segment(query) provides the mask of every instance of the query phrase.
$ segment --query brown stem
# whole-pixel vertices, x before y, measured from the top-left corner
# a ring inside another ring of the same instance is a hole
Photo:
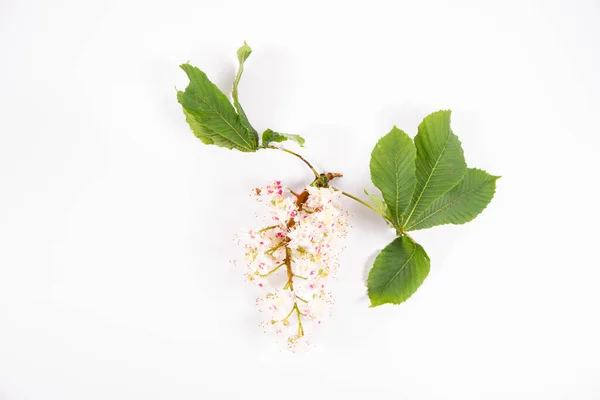
[[[289,243],[289,238],[284,239],[286,247],[286,254],[284,262],[286,266],[286,270],[288,278],[286,285],[286,287],[293,291],[293,279],[294,275],[291,266],[291,250],[287,246],[288,241]],[[296,205],[299,211],[301,210],[304,204],[308,200],[309,194],[307,190],[305,190],[297,196]],[[295,221],[292,216],[287,223],[288,230],[295,225]]]
[[[286,249],[286,256],[284,262],[286,266],[286,270],[288,278],[286,285],[292,291],[294,291],[293,283],[293,279],[294,275],[291,268],[291,251],[287,246]]]
[[[280,150],[286,152],[295,156],[302,160],[311,170],[316,178],[320,177],[318,173],[315,169],[310,162],[308,162],[305,158],[298,154],[292,151],[287,149],[274,146],[269,146],[266,148]]]
[[[322,178],[309,161],[299,154],[287,149],[274,146],[269,146],[265,148],[280,150],[286,152],[295,156],[303,161],[311,170],[315,176],[315,181],[318,185]],[[366,202],[346,192],[342,191],[342,194],[356,201],[369,208],[377,213],[381,215],[375,208]],[[322,175],[325,177],[325,187],[327,187],[327,183],[334,178],[338,177],[342,177],[343,175],[339,173],[327,173]],[[386,216],[382,215],[382,217],[388,221],[393,224],[393,222]],[[296,197],[300,197],[293,192],[292,192]],[[336,190],[340,189],[334,188]]]

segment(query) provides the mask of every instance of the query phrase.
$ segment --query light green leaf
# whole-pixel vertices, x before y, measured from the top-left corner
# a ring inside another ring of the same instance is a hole
[[[215,144],[214,138],[215,136],[211,130],[206,128],[195,118],[193,114],[184,107],[183,108],[183,112],[186,118],[186,120],[190,126],[194,135],[198,138],[205,144]]]
[[[430,268],[430,259],[421,246],[414,242],[405,235],[397,238],[382,250],[375,260],[374,265],[369,274],[367,285],[372,308],[387,303],[399,304],[407,300],[420,286],[428,275]]]
[[[411,200],[415,186],[415,161],[416,153],[415,146],[408,135],[394,126],[392,130],[378,141],[371,154],[370,167],[371,179],[375,186],[382,192],[383,198],[387,204],[392,221],[396,227],[402,227],[403,216]]]
[[[282,142],[287,140],[291,140],[296,142],[302,147],[304,147],[305,139],[299,135],[293,134],[288,134],[276,132],[270,129],[268,129],[263,132],[262,139],[262,147],[267,147],[270,143],[275,142]]]
[[[499,177],[491,175],[482,170],[471,168],[467,171],[461,182],[445,194],[439,198],[417,219],[406,228],[406,231],[424,229],[439,225],[448,224],[463,224],[472,220],[484,210],[494,196],[496,185],[496,181]]]
[[[435,112],[427,116],[418,127],[418,133],[415,138],[415,143],[417,151],[416,164],[416,184],[415,189],[408,213],[403,225],[404,228],[412,221],[417,220],[432,203],[459,183],[466,172],[466,164],[461,144],[457,136],[450,129],[450,110],[444,110]]]
[[[178,91],[177,96],[179,102],[183,107],[186,118],[195,135],[205,143],[247,152],[257,151],[258,145],[258,139],[241,122],[233,107],[225,95],[209,80],[204,72],[188,64],[184,64],[180,66],[189,77],[190,82],[185,91]]]
[[[238,113],[241,122],[252,135],[256,137],[256,141],[258,142],[258,135],[257,131],[253,128],[248,119],[239,101],[238,96],[238,86],[242,75],[244,70],[244,64],[245,62],[252,52],[252,50],[244,41],[244,45],[237,50],[237,56],[239,63],[239,67],[233,84],[233,88],[232,93],[233,103]]]
[[[368,193],[366,189],[364,189],[364,193],[370,198],[371,202],[375,209],[378,214],[385,218],[387,218],[386,217],[391,219],[391,215],[390,214],[389,209],[385,201],[377,196]]]

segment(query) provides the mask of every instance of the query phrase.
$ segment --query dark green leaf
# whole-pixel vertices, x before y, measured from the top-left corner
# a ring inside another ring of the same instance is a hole
[[[205,143],[247,152],[257,151],[258,145],[257,139],[241,122],[233,107],[225,95],[209,80],[204,72],[188,64],[180,65],[189,77],[190,82],[186,89],[177,93],[178,102],[183,106],[186,118],[195,135]]]
[[[275,142],[282,142],[287,140],[291,140],[297,142],[302,148],[306,140],[299,135],[293,134],[288,134],[276,132],[270,129],[268,129],[263,132],[262,139],[262,147],[267,147],[270,143]]]
[[[434,112],[427,116],[419,126],[415,141],[417,151],[416,162],[416,178],[417,182],[407,216],[403,224],[404,228],[412,221],[417,220],[432,203],[459,183],[466,172],[466,164],[461,144],[457,136],[450,129],[450,118],[451,110]]]
[[[496,185],[496,181],[499,177],[490,175],[484,171],[472,168],[468,170],[460,183],[439,198],[417,219],[406,228],[406,231],[424,229],[439,225],[448,224],[463,224],[472,220],[484,210],[494,196]]]
[[[239,66],[237,74],[233,84],[233,88],[232,93],[233,103],[238,113],[241,122],[252,135],[256,138],[256,142],[258,142],[258,135],[257,131],[253,128],[248,119],[238,99],[238,86],[242,75],[244,70],[244,64],[245,62],[252,52],[252,49],[244,41],[244,45],[238,49],[237,53],[237,57],[239,62]]]
[[[411,200],[415,186],[415,164],[416,150],[411,138],[404,132],[395,127],[377,142],[372,152],[370,163],[371,179],[375,186],[379,188],[388,207],[391,218],[394,224],[398,228],[402,226],[403,216]]]
[[[368,293],[372,307],[388,303],[399,304],[407,300],[420,286],[428,275],[430,268],[430,260],[422,247],[406,236],[398,237],[382,250],[375,260],[374,265],[369,274],[367,285]]]

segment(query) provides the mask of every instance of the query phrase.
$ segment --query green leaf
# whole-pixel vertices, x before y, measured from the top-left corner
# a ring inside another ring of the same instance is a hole
[[[406,231],[424,229],[439,225],[448,224],[463,224],[472,220],[483,211],[492,199],[495,192],[497,176],[493,176],[482,170],[471,168],[467,171],[461,182],[445,194],[439,198],[417,219],[406,228]]]
[[[416,150],[411,138],[404,132],[395,127],[378,141],[371,154],[370,167],[371,179],[375,186],[382,192],[383,198],[387,204],[392,221],[396,227],[402,226],[403,216],[411,200],[415,186],[415,164]]]
[[[391,219],[391,214],[390,216],[389,208],[383,199],[382,199],[377,196],[368,193],[366,189],[364,189],[364,193],[369,197],[377,213],[383,217],[386,218],[386,217]]]
[[[255,136],[257,143],[258,141],[258,135],[257,131],[253,128],[248,119],[238,99],[238,86],[242,75],[244,70],[244,64],[245,62],[252,52],[252,49],[244,41],[244,45],[237,50],[237,56],[239,63],[239,67],[233,84],[233,88],[232,93],[233,103],[238,113],[241,122],[252,135]]]
[[[214,133],[205,127],[195,118],[193,114],[184,107],[183,108],[183,112],[186,118],[186,120],[190,126],[194,135],[198,138],[205,144],[215,144],[214,137]]]
[[[459,183],[466,172],[466,164],[461,144],[457,136],[450,129],[450,110],[444,110],[435,112],[427,116],[418,127],[418,133],[415,138],[415,143],[417,151],[416,164],[416,178],[417,182],[407,217],[404,222],[403,227],[408,226],[410,222],[417,220],[432,203]]]
[[[179,66],[185,71],[189,78],[190,82],[185,91],[178,91],[177,96],[179,102],[182,106],[187,120],[195,135],[205,143],[247,152],[257,151],[258,145],[258,139],[241,122],[233,107],[225,95],[209,80],[204,72],[188,64],[183,64]]]
[[[402,236],[397,238],[382,250],[375,260],[374,265],[369,274],[367,285],[372,308],[387,303],[399,304],[407,300],[420,286],[428,275],[430,268],[430,259],[421,246],[406,236]]]
[[[275,142],[282,142],[287,140],[291,140],[296,142],[302,147],[304,147],[305,139],[299,135],[293,134],[288,134],[276,132],[270,129],[268,129],[263,132],[262,139],[262,147],[267,147],[270,143]]]

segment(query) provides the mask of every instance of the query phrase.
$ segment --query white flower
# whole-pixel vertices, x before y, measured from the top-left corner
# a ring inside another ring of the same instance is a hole
[[[306,203],[306,207],[312,210],[316,210],[330,208],[340,208],[340,202],[341,194],[340,192],[330,188],[326,188],[308,187],[307,190],[309,193],[309,198]]]
[[[333,302],[333,298],[325,289],[325,285],[321,283],[313,283],[303,290],[298,290],[297,297],[302,298],[304,301],[297,302],[302,314],[313,320],[317,323],[320,324],[323,317],[329,314]]]
[[[314,257],[310,254],[294,251],[292,254],[292,262],[291,267],[293,274],[301,279],[303,278],[309,280],[318,278],[319,265],[314,262]]]
[[[294,306],[296,299],[294,291],[280,289],[276,289],[267,293],[263,296],[257,299],[257,304],[259,311],[267,313],[269,317],[269,322],[274,321],[280,321],[285,319]]]
[[[307,187],[308,197],[303,201],[284,187],[281,181],[276,181],[260,189],[255,190],[260,200],[266,204],[271,215],[272,225],[258,230],[251,230],[243,239],[245,250],[245,262],[249,269],[245,276],[263,290],[263,294],[257,298],[257,306],[265,317],[261,325],[268,331],[273,332],[286,338],[287,345],[292,349],[307,341],[308,330],[320,324],[324,316],[329,314],[333,299],[325,287],[325,281],[335,275],[338,263],[339,249],[338,242],[346,233],[346,212],[341,208],[339,191],[328,188]]]
[[[275,222],[280,223],[284,223],[297,215],[297,207],[295,203],[295,200],[289,197],[280,199],[274,200],[273,199],[271,204],[273,205],[272,212],[273,215],[272,218]]]

